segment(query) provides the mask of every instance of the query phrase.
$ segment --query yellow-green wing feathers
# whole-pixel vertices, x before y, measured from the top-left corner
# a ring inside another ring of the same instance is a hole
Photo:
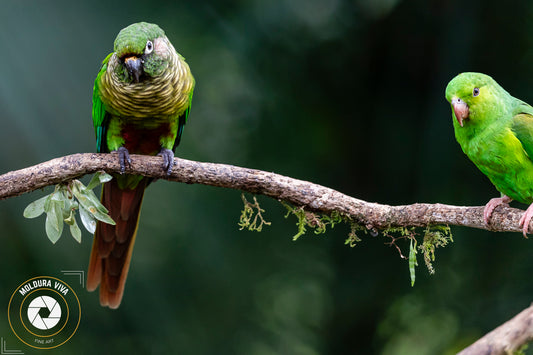
[[[522,112],[514,116],[511,128],[516,137],[520,142],[526,154],[528,155],[529,159],[533,161],[533,109],[528,105],[525,111],[531,111],[529,112]]]

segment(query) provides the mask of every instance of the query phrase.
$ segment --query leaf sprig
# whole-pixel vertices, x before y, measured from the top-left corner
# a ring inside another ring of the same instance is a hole
[[[109,211],[102,205],[99,199],[92,190],[98,185],[111,180],[112,176],[104,172],[98,172],[92,178],[87,186],[83,185],[79,180],[73,180],[65,184],[58,184],[52,193],[41,198],[29,204],[25,209],[23,213],[24,217],[29,218],[35,218],[46,212],[45,230],[48,237],[52,243],[56,243],[61,236],[64,228],[64,224],[68,224],[72,237],[81,244],[81,230],[78,225],[75,216],[77,210],[79,210],[81,222],[88,232],[95,233],[97,220],[114,225],[116,224],[108,214]]]

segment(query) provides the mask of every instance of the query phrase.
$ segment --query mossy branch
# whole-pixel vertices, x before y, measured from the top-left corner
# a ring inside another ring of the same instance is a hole
[[[422,251],[430,272],[435,248],[445,245],[451,238],[447,227],[436,227],[440,225],[453,225],[497,231],[522,232],[518,222],[523,210],[501,206],[493,212],[491,226],[485,226],[483,219],[483,207],[471,207],[418,203],[400,206],[392,206],[368,202],[348,196],[327,187],[269,172],[223,164],[205,163],[175,158],[176,167],[169,176],[163,170],[161,157],[131,155],[132,162],[126,173],[142,175],[149,177],[192,184],[201,184],[239,190],[250,193],[264,195],[284,202],[290,213],[298,217],[298,236],[302,235],[306,226],[316,229],[314,233],[323,233],[328,225],[332,227],[341,221],[348,222],[351,229],[346,243],[352,246],[361,240],[356,233],[361,231],[375,235],[379,229],[386,235],[392,231],[418,227],[426,228],[424,242],[417,247]],[[66,182],[84,175],[102,171],[109,173],[120,173],[120,168],[116,154],[81,153],[65,156],[23,169],[0,175],[0,199],[6,199],[49,186]],[[519,348],[533,337],[533,308],[530,307],[465,350],[463,354],[502,354]],[[243,199],[245,207],[243,223],[256,229],[267,223],[262,217],[262,211],[254,197],[254,204]],[[416,244],[411,237],[410,262],[412,271],[416,260]]]
[[[168,177],[161,168],[162,161],[160,157],[132,155],[132,163],[126,172],[155,178],[192,184],[201,184],[235,189],[254,194],[260,194],[280,200],[307,211],[331,215],[337,213],[350,219],[353,223],[363,226],[372,231],[398,227],[426,227],[430,225],[452,225],[499,231],[521,232],[518,223],[523,210],[501,206],[494,211],[491,227],[486,226],[483,221],[483,207],[468,207],[439,204],[416,203],[411,205],[393,206],[363,201],[346,195],[332,189],[309,182],[265,171],[222,164],[199,162],[175,158],[176,167]],[[65,156],[23,169],[6,173],[0,176],[0,199],[5,199],[77,178],[100,171],[117,174],[120,170],[117,156],[113,154],[82,153]]]

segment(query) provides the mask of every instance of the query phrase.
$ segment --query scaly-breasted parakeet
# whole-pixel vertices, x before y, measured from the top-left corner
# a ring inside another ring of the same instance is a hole
[[[94,84],[92,113],[98,153],[117,151],[122,173],[130,162],[129,154],[162,155],[164,168],[169,174],[173,166],[174,151],[179,142],[190,110],[195,82],[188,65],[166,37],[164,31],[156,25],[142,22],[133,24],[121,30],[115,39],[113,52],[105,58]],[[104,184],[101,199],[116,224],[97,223],[88,272],[87,289],[93,291],[100,285],[100,304],[116,309],[121,302],[132,253],[144,191],[151,180],[141,176],[116,173],[111,181]]]
[[[451,103],[455,136],[463,151],[470,159],[490,180],[503,197],[491,199],[486,205],[484,211],[484,221],[488,225],[493,211],[497,206],[502,204],[506,205],[513,200],[530,205],[519,222],[525,236],[527,235],[529,223],[533,216],[533,107],[522,101],[512,96],[490,77],[480,73],[462,73],[451,80],[446,89],[446,99]]]

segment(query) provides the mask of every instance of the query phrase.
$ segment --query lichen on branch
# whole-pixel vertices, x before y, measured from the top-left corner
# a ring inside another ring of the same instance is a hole
[[[254,203],[249,202],[245,197],[244,193],[241,193],[241,198],[243,202],[244,206],[239,220],[239,230],[247,229],[250,231],[254,231],[261,232],[264,225],[271,225],[271,222],[269,222],[264,219],[262,213],[266,211],[261,208],[255,196],[253,198]]]

